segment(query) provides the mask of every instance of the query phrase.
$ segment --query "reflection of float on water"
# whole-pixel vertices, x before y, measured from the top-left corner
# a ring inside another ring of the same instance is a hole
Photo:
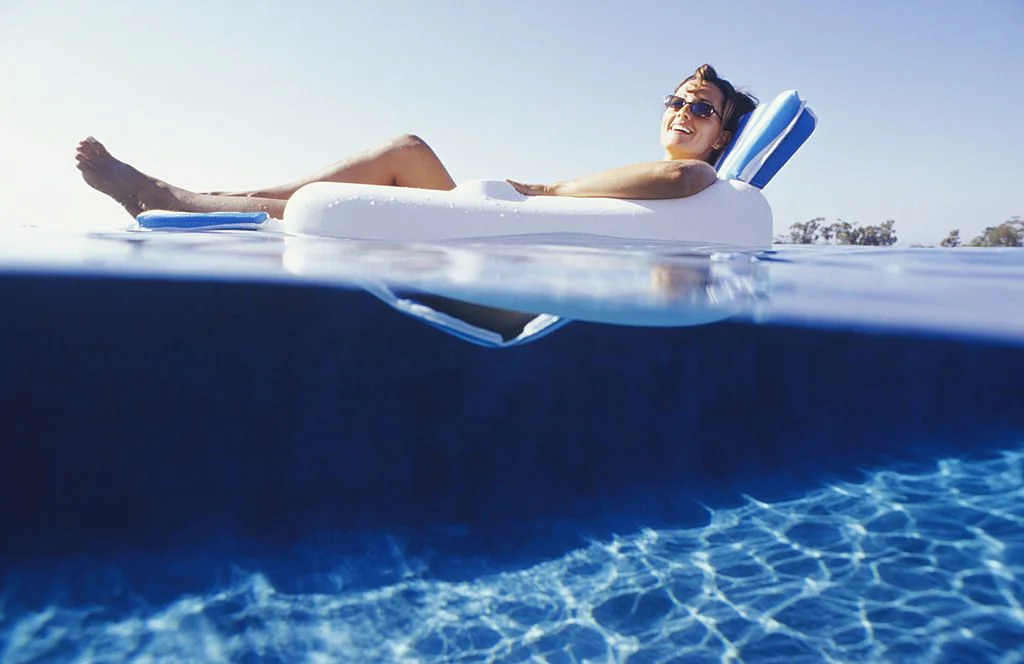
[[[283,267],[304,280],[332,281],[339,270],[349,278],[357,271],[360,286],[399,310],[452,332],[451,326],[462,328],[458,321],[492,328],[508,314],[522,313],[511,318],[521,327],[514,336],[503,331],[499,345],[530,340],[569,320],[637,326],[683,326],[710,323],[744,313],[766,298],[765,266],[748,254],[717,253],[704,246],[669,254],[663,246],[601,248],[520,242],[501,245],[470,242],[444,245],[398,245],[389,243],[310,241],[300,237],[286,239]],[[529,330],[528,322],[535,322],[538,329]],[[353,262],[361,267],[353,272]],[[462,330],[472,338],[472,330]]]

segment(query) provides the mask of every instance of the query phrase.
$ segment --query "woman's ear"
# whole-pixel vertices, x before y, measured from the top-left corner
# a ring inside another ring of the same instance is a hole
[[[713,144],[713,148],[717,150],[721,149],[728,144],[731,139],[731,132],[725,130],[720,136],[718,140]]]

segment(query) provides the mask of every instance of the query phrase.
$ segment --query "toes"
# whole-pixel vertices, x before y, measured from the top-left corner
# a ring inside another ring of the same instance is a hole
[[[103,144],[90,135],[79,143],[77,151],[82,154],[94,157],[102,157],[110,155]]]
[[[87,154],[80,153],[75,156],[76,166],[80,169],[84,170],[86,169],[94,171],[103,170],[103,164],[101,161],[97,161],[94,156]]]
[[[110,156],[109,152],[103,144],[93,137],[89,137],[85,140],[87,140],[89,146],[97,155],[102,156]]]
[[[83,159],[90,159],[95,156],[95,152],[90,145],[83,142],[79,144],[78,148],[76,150],[76,158]]]

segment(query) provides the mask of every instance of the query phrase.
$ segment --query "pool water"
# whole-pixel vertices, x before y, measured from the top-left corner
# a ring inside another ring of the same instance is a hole
[[[10,269],[0,280],[4,361],[0,382],[6,464],[0,470],[0,661],[763,662],[1024,662],[1024,252],[780,248],[760,255],[705,249],[537,246],[417,248],[282,247],[226,234],[161,241],[231,266],[228,255],[318,280],[315,286],[269,279],[185,279],[162,272],[115,274],[107,257],[101,269]],[[384,272],[405,286],[509,306],[557,306],[583,320],[518,349],[484,350],[397,313],[358,291],[336,287]],[[185,258],[170,270],[198,270]],[[690,326],[699,317],[723,322]]]
[[[182,560],[77,561],[64,571],[84,597],[17,607],[24,585],[40,585],[61,596],[41,574],[9,577],[3,617],[4,661],[507,661],[511,662],[822,661],[1020,661],[1024,639],[1024,475],[1024,448],[982,461],[941,460],[928,472],[877,471],[856,483],[836,483],[791,501],[767,503],[751,499],[741,507],[712,511],[705,527],[638,531],[587,544],[560,556],[521,568],[480,573],[460,582],[435,578],[428,562],[404,555],[398,544],[383,537],[359,556],[321,552],[317,574],[282,560],[260,564],[244,557],[235,565],[197,557],[191,565],[221,565],[222,579],[154,603],[132,586],[130,574],[151,577]],[[290,555],[309,565],[309,551]]]

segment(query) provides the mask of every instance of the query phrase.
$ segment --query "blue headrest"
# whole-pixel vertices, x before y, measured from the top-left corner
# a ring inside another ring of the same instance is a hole
[[[794,89],[780,94],[770,103],[760,105],[752,112],[740,118],[735,136],[715,167],[721,179],[738,179],[762,189],[814,131],[818,119]]]

